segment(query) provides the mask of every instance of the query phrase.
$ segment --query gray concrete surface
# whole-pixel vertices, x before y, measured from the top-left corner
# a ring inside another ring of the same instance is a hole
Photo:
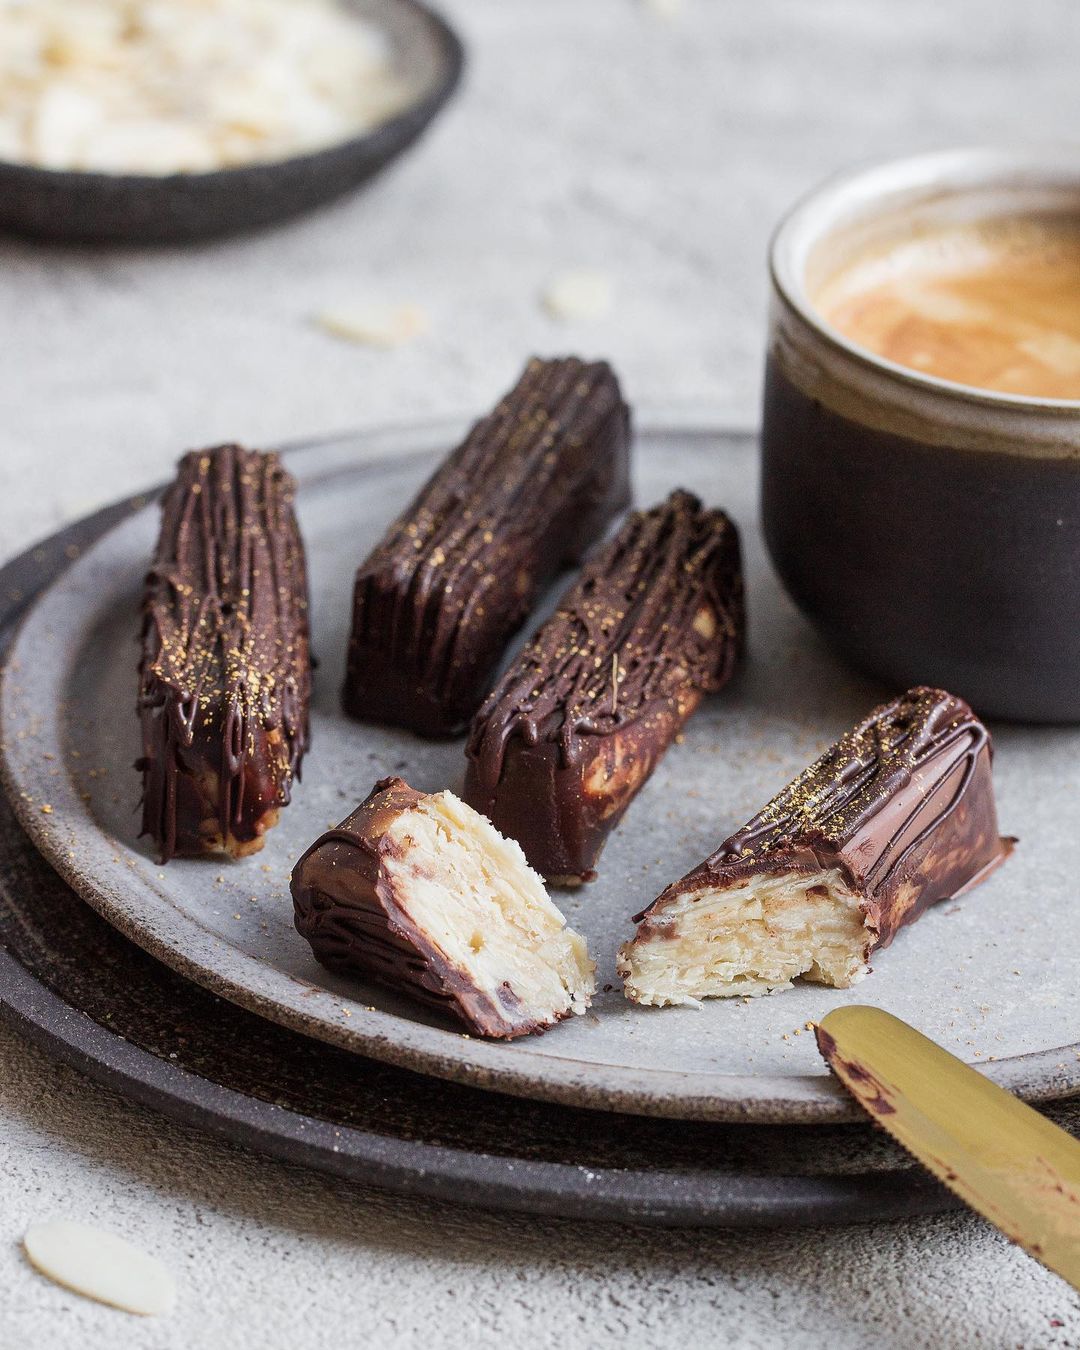
[[[973,0],[758,0],[753,5],[687,0],[679,20],[666,24],[636,0],[455,0],[447,5],[472,46],[472,67],[463,97],[417,153],[366,194],[270,234],[193,251],[89,251],[0,242],[0,556],[95,505],[163,476],[182,447],[227,437],[266,441],[422,413],[478,409],[504,387],[527,351],[575,349],[612,356],[635,399],[705,402],[740,426],[756,419],[767,233],[785,204],[825,174],[863,156],[965,141],[1065,137],[1074,131],[1080,14],[1072,0],[990,5]],[[1080,1346],[1080,1300],[973,1217],[759,1238],[646,1233],[482,1216],[394,1200],[251,1157],[177,1129],[93,1086],[0,1031],[0,1345],[55,1347],[604,1346]],[[97,1307],[47,1284],[25,1264],[17,1243],[28,1221],[55,1213],[97,1221],[159,1253],[180,1277],[181,1303],[171,1317],[150,1323]],[[309,324],[314,310],[352,297],[418,301],[432,311],[432,334],[396,353],[373,352],[336,343]],[[599,264],[615,276],[618,296],[610,318],[593,326],[558,327],[537,308],[536,293],[553,270]]]

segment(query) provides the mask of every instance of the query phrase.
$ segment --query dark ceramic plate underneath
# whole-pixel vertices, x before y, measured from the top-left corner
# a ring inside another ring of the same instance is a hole
[[[290,218],[359,187],[414,143],[447,101],[459,82],[464,60],[461,42],[443,19],[416,0],[345,0],[346,6],[388,32],[400,69],[416,88],[416,98],[405,109],[372,130],[313,153],[213,172],[159,176],[56,171],[0,161],[0,227],[24,234],[68,242],[177,243],[245,231]]]
[[[470,1206],[666,1225],[756,1227],[893,1218],[955,1207],[955,1200],[870,1127],[750,1127],[667,1122],[532,1103],[431,1079],[326,1047],[263,1021],[191,985],[124,939],[69,890],[26,841],[5,801],[0,800],[0,1011],[34,1041],[95,1079],[172,1118],[265,1153],[405,1194],[431,1196]],[[69,559],[131,510],[124,502],[58,534],[0,570],[0,648],[6,652],[15,623],[37,592],[61,571]],[[1080,1109],[1060,1106],[1047,1113],[1068,1124],[1080,1118]]]

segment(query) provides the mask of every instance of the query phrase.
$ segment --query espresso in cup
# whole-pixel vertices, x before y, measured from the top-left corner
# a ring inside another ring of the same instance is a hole
[[[1038,398],[1080,399],[1080,218],[1050,215],[1030,218],[1015,217],[929,230],[866,248],[829,278],[810,299],[823,317],[850,340],[900,365],[948,380],[985,389]]]
[[[1080,722],[1080,153],[1067,150],[978,150],[936,153],[876,166],[836,179],[800,203],[778,229],[771,252],[773,290],[762,431],[762,520],[770,555],[789,594],[826,639],[855,665],[898,688],[924,684],[946,687],[985,715],[1040,722]]]

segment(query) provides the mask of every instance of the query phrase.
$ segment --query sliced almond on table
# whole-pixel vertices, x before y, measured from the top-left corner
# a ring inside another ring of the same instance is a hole
[[[389,348],[400,345],[428,331],[431,323],[427,314],[420,306],[412,304],[391,304],[363,303],[324,310],[315,316],[315,322],[331,335],[360,344]]]
[[[31,1224],[23,1239],[24,1250],[31,1264],[43,1275],[61,1285],[87,1297],[123,1310],[142,1315],[162,1314],[171,1310],[176,1302],[176,1286],[172,1275],[159,1260],[112,1233],[73,1220],[55,1219]]]
[[[681,16],[684,10],[684,0],[642,0],[644,8],[659,18],[666,20],[675,20]]]
[[[607,274],[591,269],[571,269],[557,275],[548,282],[541,296],[543,306],[552,317],[562,321],[589,321],[604,318],[611,309],[613,294],[612,280]]]

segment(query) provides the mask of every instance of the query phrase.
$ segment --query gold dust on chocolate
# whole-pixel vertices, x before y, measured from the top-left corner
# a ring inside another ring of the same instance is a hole
[[[187,454],[163,500],[161,533],[145,589],[139,707],[143,733],[143,832],[155,839],[164,862],[175,854],[229,853],[239,856],[257,850],[288,798],[309,740],[310,662],[308,600],[304,552],[293,510],[294,484],[276,456],[228,445]]]
[[[525,620],[543,588],[561,568],[577,561],[629,500],[629,413],[609,365],[568,359],[530,361],[517,384],[438,469],[357,572],[344,704],[351,716],[403,725],[424,735],[445,736],[462,729],[479,705],[507,642]]]
[[[721,511],[705,511],[696,497],[680,490],[652,511],[634,513],[612,541],[589,562],[557,608],[489,696],[475,722],[470,741],[470,754],[491,736],[502,746],[515,734],[533,744],[543,736],[556,740],[567,762],[577,757],[581,736],[606,734],[629,722],[647,720],[650,708],[678,696],[684,686],[712,693],[728,680],[743,639],[743,613],[737,535],[729,519]]]
[[[810,836],[838,847],[875,814],[921,765],[943,756],[960,757],[964,766],[956,789],[941,810],[954,810],[968,786],[979,754],[988,743],[988,731],[964,703],[936,690],[916,687],[891,704],[877,709],[843,737],[765,806],[757,816],[723,845],[710,861],[717,864],[750,856],[759,857]],[[886,849],[868,869],[868,879],[874,887],[887,881]],[[939,822],[936,815],[928,828]]]
[[[654,510],[633,513],[612,540],[598,550],[546,622],[506,672],[475,718],[468,743],[467,799],[522,843],[529,860],[545,875],[565,879],[588,874],[608,834],[704,694],[718,691],[728,681],[744,642],[743,590],[737,529],[722,511],[706,510],[691,493],[677,491]]]
[[[638,932],[620,951],[618,966],[629,999],[655,1005],[694,1003],[709,997],[768,993],[790,987],[796,978],[845,988],[869,973],[869,957],[935,904],[974,888],[1008,857],[1013,841],[999,837],[991,767],[992,749],[988,732],[965,702],[941,690],[919,687],[874,710],[697,867],[667,888],[635,921]]]

